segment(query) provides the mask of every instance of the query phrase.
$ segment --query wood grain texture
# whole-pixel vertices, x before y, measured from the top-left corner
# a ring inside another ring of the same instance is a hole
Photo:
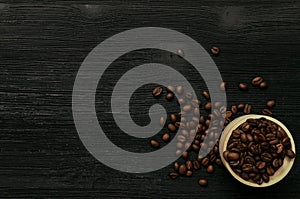
[[[281,182],[269,188],[257,189],[246,187],[234,180],[224,168],[217,168],[215,173],[211,175],[206,174],[203,169],[190,178],[181,178],[173,181],[166,177],[172,166],[146,174],[127,174],[110,169],[93,158],[82,145],[73,122],[71,105],[73,84],[80,65],[89,52],[102,41],[115,34],[128,29],[145,26],[154,26],[174,29],[188,35],[197,41],[208,51],[212,45],[220,46],[221,55],[213,58],[225,80],[229,85],[227,95],[229,104],[240,102],[249,102],[253,104],[255,113],[262,109],[267,99],[275,98],[277,103],[274,113],[277,119],[285,123],[292,133],[297,146],[300,142],[300,78],[300,36],[300,16],[299,1],[262,1],[253,0],[245,2],[227,1],[160,1],[106,1],[85,3],[81,1],[30,3],[20,1],[16,3],[0,3],[0,162],[0,198],[54,198],[58,197],[99,198],[260,198],[296,198],[300,193],[299,171],[300,161],[298,157],[289,175]],[[254,75],[261,75],[269,82],[269,88],[265,91],[254,89],[242,94],[236,87],[239,82],[248,82]],[[164,61],[169,56],[158,54],[159,58],[153,58],[158,52],[146,53],[141,52],[119,61],[116,65],[125,65],[133,59],[138,63],[155,59]],[[198,178],[207,176],[210,185],[204,189],[197,184]],[[138,95],[134,103],[137,110],[148,108]],[[185,65],[180,65],[181,61],[173,59],[179,70],[188,72]],[[132,142],[129,138],[120,145],[133,150]],[[203,86],[196,77],[190,76],[190,81]],[[118,130],[107,121],[107,129],[111,131]],[[101,87],[108,88],[112,85],[108,82],[98,88],[100,93]],[[116,69],[107,74],[112,76],[120,71]],[[108,98],[110,93],[102,92],[103,98]],[[143,123],[144,116],[136,121]],[[101,106],[96,110],[101,112]],[[112,136],[113,141],[118,138]],[[296,153],[300,153],[299,146]]]

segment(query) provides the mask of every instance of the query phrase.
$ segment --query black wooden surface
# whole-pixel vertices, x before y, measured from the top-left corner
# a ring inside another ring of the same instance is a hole
[[[134,174],[122,173],[111,169],[99,162],[90,155],[80,141],[73,122],[71,106],[73,85],[77,71],[87,54],[100,42],[117,33],[136,27],[151,26],[170,28],[186,34],[200,43],[208,51],[212,45],[219,46],[222,51],[221,55],[213,58],[223,77],[229,84],[227,95],[229,104],[240,102],[251,102],[254,106],[254,112],[261,110],[266,99],[274,98],[278,101],[274,111],[275,117],[285,123],[291,131],[298,147],[300,142],[300,94],[300,68],[300,36],[299,1],[245,1],[241,2],[227,1],[172,1],[164,2],[158,1],[138,1],[62,2],[28,3],[24,2],[12,3],[0,3],[0,198],[52,197],[145,198],[291,198],[300,197],[299,158],[296,158],[294,167],[285,179],[276,185],[262,189],[255,189],[245,186],[234,180],[224,168],[217,168],[215,173],[208,175],[203,169],[197,172],[190,178],[181,178],[174,181],[166,177],[172,166],[146,174]],[[246,93],[242,93],[236,89],[236,84],[241,81],[249,82],[254,75],[261,75],[269,82],[269,87],[265,92],[252,88]],[[153,60],[154,55],[158,55],[162,61],[168,56],[153,52],[147,53],[143,52],[118,63],[124,65],[132,60],[139,62]],[[136,96],[136,100],[132,105],[135,110],[147,108],[142,98]],[[203,188],[197,184],[198,177],[208,177],[209,187]],[[134,150],[130,140],[124,139],[120,146]],[[137,123],[143,123],[147,116],[136,118]],[[148,146],[140,145],[141,151],[147,150]],[[107,125],[107,130],[114,131],[115,127]],[[189,78],[197,84],[197,79],[191,75]],[[180,63],[180,59],[174,58],[176,63]],[[101,106],[96,110],[101,112]],[[112,140],[118,139],[112,135]],[[108,97],[105,93],[100,96]],[[185,70],[183,65],[180,70]]]

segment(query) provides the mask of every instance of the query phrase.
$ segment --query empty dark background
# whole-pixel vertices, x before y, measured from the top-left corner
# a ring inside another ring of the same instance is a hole
[[[217,57],[213,57],[224,79],[229,85],[227,93],[229,105],[239,102],[249,102],[254,104],[254,112],[259,112],[264,106],[266,100],[274,98],[278,101],[273,115],[288,126],[295,139],[299,155],[300,133],[300,79],[300,36],[300,16],[299,1],[219,1],[215,0],[205,1],[116,1],[86,2],[76,1],[56,2],[52,1],[36,3],[32,2],[0,3],[0,197],[23,198],[63,197],[132,198],[294,198],[300,195],[299,169],[300,161],[297,157],[293,168],[286,178],[276,185],[262,189],[255,189],[245,186],[234,180],[224,168],[217,168],[215,173],[208,175],[203,169],[197,172],[190,178],[169,179],[167,175],[173,166],[167,167],[158,171],[145,174],[128,174],[111,169],[99,162],[90,155],[80,141],[73,122],[71,105],[73,84],[78,70],[85,57],[93,48],[108,37],[128,29],[147,26],[163,27],[173,29],[188,35],[200,43],[208,51],[212,45],[220,46],[222,53]],[[235,86],[240,82],[249,82],[255,75],[262,75],[270,86],[265,92],[251,87],[249,92],[241,93]],[[138,53],[130,58],[121,60],[121,64],[126,65],[130,60],[151,61],[155,56],[148,57],[142,53]],[[133,115],[138,110],[147,108],[142,98],[135,95],[132,111]],[[207,177],[210,182],[207,188],[200,187],[196,181],[201,177]],[[133,147],[129,138],[120,144],[129,149]],[[202,84],[197,76],[189,76],[192,82]],[[171,57],[167,54],[158,55],[162,61]],[[111,132],[116,128],[107,121],[108,128]],[[180,59],[174,56],[175,63],[180,63]],[[141,151],[148,150],[149,145],[145,145]],[[106,88],[110,86],[108,82],[101,87]],[[149,87],[144,87],[145,92],[151,91]],[[183,64],[180,69],[184,71],[186,66]],[[96,109],[101,114],[101,105]],[[103,92],[102,97],[110,97]],[[119,72],[116,68],[111,74]],[[143,123],[144,116],[138,122]]]

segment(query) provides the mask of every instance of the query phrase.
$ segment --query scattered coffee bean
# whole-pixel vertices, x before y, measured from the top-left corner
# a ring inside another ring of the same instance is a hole
[[[188,170],[192,170],[193,168],[193,164],[189,159],[186,163],[186,167]]]
[[[151,140],[150,143],[153,148],[159,148],[160,147],[160,143],[156,140]]]
[[[243,91],[244,91],[248,90],[248,85],[245,83],[240,83],[239,85],[239,89]]]
[[[207,111],[211,110],[211,102],[207,102],[204,107],[205,110]]]
[[[199,182],[199,185],[204,187],[208,185],[208,181],[205,179],[199,179],[198,184]]]
[[[183,86],[177,86],[176,89],[176,91],[178,94],[182,94],[184,90]]]
[[[269,116],[273,115],[272,114],[272,112],[268,109],[263,109],[262,114]]]
[[[196,160],[193,162],[193,166],[195,170],[201,169],[199,168],[201,167],[199,162]]]
[[[186,165],[185,164],[181,164],[183,165],[180,165],[179,170],[179,174],[181,175],[185,175],[187,171]]]
[[[260,82],[259,87],[262,89],[264,89],[268,87],[267,83],[265,81],[261,83]]]
[[[191,177],[193,173],[192,171],[188,170],[186,174],[187,177]]]
[[[168,86],[167,87],[167,92],[174,92],[175,90],[176,89],[172,86],[170,85]]]
[[[175,162],[173,166],[174,171],[178,171],[179,169],[179,163],[177,162]]]
[[[243,103],[239,104],[238,103],[237,108],[239,110],[244,110],[245,104],[241,104]]]
[[[220,85],[220,89],[224,91],[226,90],[227,83],[226,82],[222,82]]]
[[[252,83],[253,86],[258,86],[263,82],[263,78],[261,77],[256,77],[254,78],[253,78],[251,83]]]
[[[216,56],[217,55],[219,55],[220,51],[220,49],[219,48],[214,46],[215,47],[212,47],[210,51],[211,51],[212,54]]]
[[[175,179],[180,175],[178,173],[174,172],[173,172],[169,174],[169,176],[171,179]]]
[[[163,90],[163,88],[159,86],[157,87],[155,87],[152,92],[152,93],[154,97],[158,97],[162,94]]]
[[[291,158],[291,159],[295,157],[295,153],[291,150],[290,149],[286,151],[286,155],[290,158]]]
[[[214,172],[214,168],[213,165],[209,165],[208,167],[207,165],[207,173],[213,173]]]
[[[170,92],[171,93],[167,93],[165,97],[168,101],[170,101],[174,99],[174,94]]]
[[[270,108],[274,107],[275,105],[275,100],[268,100],[266,104],[267,107]]]
[[[203,91],[202,94],[206,99],[210,99],[210,95],[208,91]]]
[[[246,104],[244,108],[244,113],[246,114],[250,114],[251,112],[251,108],[253,107],[249,104]]]
[[[182,153],[182,157],[183,159],[187,159],[189,155],[187,151],[186,151]]]
[[[172,132],[175,132],[176,130],[176,126],[174,124],[170,123],[168,125],[168,130]]]
[[[170,135],[167,133],[166,133],[162,136],[162,140],[165,142],[168,142],[170,138]]]

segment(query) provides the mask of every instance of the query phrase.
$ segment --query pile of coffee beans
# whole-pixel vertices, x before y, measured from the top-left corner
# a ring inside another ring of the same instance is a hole
[[[227,145],[227,150],[222,153],[225,159],[229,164],[232,170],[240,177],[247,181],[261,185],[264,182],[269,182],[270,178],[283,164],[285,157],[292,158],[296,157],[293,151],[292,152],[290,139],[284,130],[280,126],[273,122],[263,117],[259,119],[249,119],[232,132]],[[270,100],[267,105],[271,103]]]
[[[169,114],[168,118],[160,117],[160,123],[163,125],[167,120],[167,126],[168,132],[161,137],[162,142],[169,142],[171,138],[170,134],[179,133],[176,154],[182,154],[180,158],[173,164],[173,171],[169,173],[170,179],[175,179],[180,176],[185,176],[189,177],[193,175],[195,171],[203,167],[207,173],[213,173],[216,166],[223,167],[219,152],[219,142],[218,140],[220,136],[218,133],[214,133],[214,129],[222,127],[225,128],[231,121],[240,116],[252,113],[252,105],[245,103],[239,103],[227,108],[217,101],[215,104],[211,104],[209,92],[205,90],[201,93],[205,101],[197,100],[193,100],[192,96],[188,93],[183,96],[184,92],[184,88],[181,86],[168,86],[166,89],[167,93],[165,97],[168,101],[172,101],[174,99],[175,93],[182,97],[177,99],[178,105],[182,105],[183,112],[192,112],[196,115],[200,113],[200,108],[204,108],[205,112],[201,114],[200,118],[193,118],[191,123],[186,121],[182,112]],[[253,87],[257,87],[261,89],[267,88],[267,82],[261,77],[255,77],[250,82]],[[266,103],[266,108],[262,110],[262,114],[270,116],[273,114],[270,109],[274,107],[276,103],[275,100],[268,100]],[[153,89],[153,96],[157,98],[162,96],[165,88],[158,86]],[[213,124],[212,128],[208,129],[213,118],[220,114],[225,117],[225,121],[221,120],[217,123]],[[238,88],[244,92],[250,89],[247,83],[239,83]],[[151,140],[150,143],[153,148],[160,148],[160,140]],[[208,182],[206,179],[202,178],[198,180],[199,186],[207,186]],[[219,88],[223,91],[227,89],[227,82],[222,82]],[[200,149],[207,151],[208,155],[204,157],[198,154]],[[263,173],[259,173],[260,179],[255,179],[257,183],[261,179],[266,181],[266,174],[263,179]],[[219,53],[219,49],[214,48],[212,53],[217,54]],[[282,153],[289,153],[290,157],[292,157],[292,151],[286,151]],[[212,106],[217,108],[217,111],[211,112]],[[179,126],[183,127],[181,132],[177,132]],[[208,145],[204,141],[204,139],[209,139]],[[253,140],[258,139],[258,137],[253,135]],[[255,174],[248,174],[249,179]],[[278,158],[281,155],[277,155],[278,161],[283,161]],[[242,143],[244,147],[248,143]],[[267,173],[268,164],[265,170]],[[197,104],[199,108],[193,106]],[[271,171],[269,167],[268,172],[270,173]],[[246,180],[245,174],[243,176]]]

